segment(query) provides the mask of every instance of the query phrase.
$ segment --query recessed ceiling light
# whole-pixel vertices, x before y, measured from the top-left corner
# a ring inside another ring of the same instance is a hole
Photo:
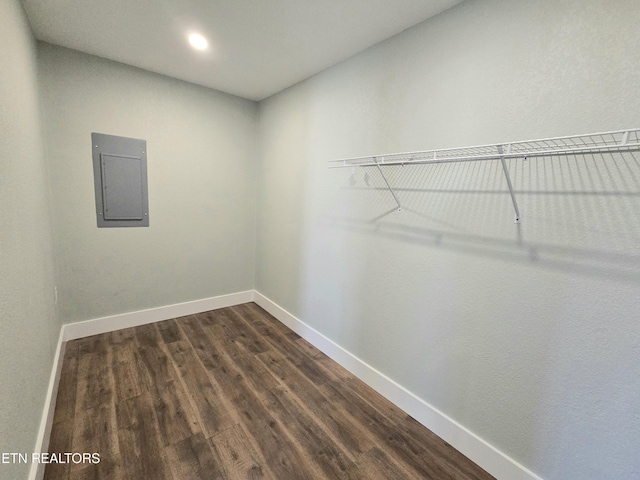
[[[198,50],[204,50],[208,48],[208,43],[207,39],[203,36],[197,33],[193,33],[189,35],[188,40],[192,47]]]

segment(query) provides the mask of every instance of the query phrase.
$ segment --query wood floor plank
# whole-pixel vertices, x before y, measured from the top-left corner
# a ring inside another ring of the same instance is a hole
[[[240,425],[237,425],[216,435],[209,440],[216,449],[225,467],[226,474],[228,480],[266,480],[273,479],[268,470],[263,469],[260,463],[265,463],[257,453]]]
[[[255,356],[247,355],[243,348],[227,337],[223,327],[220,323],[209,323],[203,326],[198,317],[193,321],[184,321],[179,324],[198,354],[205,367],[211,374],[229,382],[228,375],[234,375],[236,379],[232,378],[231,383],[235,384],[238,375],[248,382],[247,388],[251,389],[259,396],[266,394],[270,389],[276,387],[279,383]]]
[[[304,375],[283,355],[279,351],[271,350],[257,355],[256,358],[260,359],[275,378],[279,380],[284,385],[293,391],[315,387],[314,384]]]
[[[254,302],[229,307],[241,313],[243,319],[250,323],[256,330],[262,333],[262,331],[275,332],[293,342],[297,342],[301,337],[287,326]]]
[[[324,428],[333,439],[342,447],[344,452],[353,460],[359,455],[369,451],[377,445],[376,437],[367,430],[360,427],[358,423],[354,421],[350,413],[329,401],[316,389],[298,389],[291,393],[299,399],[299,403],[305,407],[318,421],[320,428]]]
[[[362,426],[378,437],[380,444],[391,457],[402,463],[407,465],[424,478],[439,480],[465,478],[476,478],[466,476],[461,472],[459,467],[451,464],[433,452],[433,446],[427,442],[423,444],[416,441],[397,425],[359,396],[343,385],[326,384],[319,387],[331,401],[343,404],[346,409],[353,413],[353,417],[361,422]],[[465,458],[460,454],[460,461]]]
[[[356,378],[353,374],[337,363],[325,354],[303,338],[299,338],[295,342],[304,353],[315,362],[316,362],[323,368],[331,373],[334,377],[340,381],[351,380]]]
[[[430,452],[437,454],[438,461],[445,465],[447,470],[462,478],[481,478],[486,473],[472,462],[464,462],[463,456],[449,444],[427,429],[414,419],[363,382],[355,380],[350,380],[342,384],[343,390],[348,389],[357,395],[384,415],[406,434],[418,443],[428,441],[430,446]]]
[[[263,338],[243,321],[239,317],[231,308],[226,308],[217,311],[207,312],[198,315],[200,316],[222,324],[233,334],[233,340],[239,343],[249,352],[253,354],[257,354],[269,350],[270,347],[266,344]]]
[[[266,408],[256,402],[256,398],[246,397],[241,397],[237,399],[240,408],[246,414],[243,424],[268,463],[266,465],[271,471],[273,478],[297,480],[306,479],[311,480],[319,478],[315,464],[301,452],[287,435],[279,422],[273,418]]]
[[[152,397],[153,405],[157,419],[159,433],[164,446],[169,446],[202,432],[198,417],[188,397],[187,393],[182,385],[179,381],[171,381],[159,387],[154,385],[148,389]]]
[[[333,384],[326,384],[319,387],[322,392],[332,403],[340,405],[343,409],[351,413],[354,420],[358,421],[361,427],[375,436],[382,447],[400,457],[402,462],[410,465],[416,472],[424,478],[438,480],[448,478],[443,472],[439,472],[438,468],[422,461],[418,452],[406,440],[401,432],[379,412],[358,397],[345,392],[341,387]]]
[[[90,474],[102,479],[122,477],[120,458],[121,453],[115,407],[114,403],[110,401],[85,410],[84,409],[77,411],[74,424],[74,433],[72,447],[68,452],[73,453],[98,453],[100,457],[100,463],[96,465],[70,464],[70,478],[86,476]],[[88,470],[83,472],[79,470]]]
[[[161,336],[159,330],[155,324],[148,324],[135,327],[135,336],[139,347],[157,348],[162,345],[164,341]]]
[[[100,480],[110,478],[118,478],[118,480],[121,480],[122,477],[111,477],[105,476],[101,472],[99,467],[92,465],[83,466],[81,469],[74,470],[69,477],[70,480]]]
[[[231,368],[230,364],[225,356],[225,352],[219,350],[216,342],[208,334],[204,329],[196,317],[192,320],[184,319],[179,323],[179,327],[183,333],[184,337],[192,346],[207,372],[215,377],[217,372],[221,370],[223,374],[228,373],[224,370]],[[238,376],[241,372],[233,372]]]
[[[153,407],[153,403],[149,393],[146,392],[136,397],[120,402],[116,405],[117,429],[122,467],[127,473],[127,478],[133,478],[161,480],[172,480],[173,476],[168,466],[161,442]]]
[[[169,447],[165,450],[172,472],[174,479],[205,480],[227,480],[229,477],[225,474],[225,470],[223,462],[214,446],[204,438],[203,434],[198,434],[187,438]]]
[[[416,474],[416,472],[406,468],[402,468],[396,463],[380,448],[375,447],[359,457],[356,461],[356,468],[369,480],[409,479],[418,479],[423,477]]]
[[[213,384],[206,371],[199,361],[190,343],[186,341],[180,341],[166,345],[169,351],[174,364],[187,391],[192,392],[190,396],[195,407],[203,433],[208,438],[225,429],[229,428],[235,424],[224,401],[224,397],[219,388]]]
[[[78,375],[72,446],[70,453],[99,453],[102,461],[97,465],[90,465],[70,463],[69,474],[71,478],[93,475],[99,478],[120,478],[121,474],[119,460],[120,451],[117,433],[118,432],[115,414],[115,386],[110,366],[113,354],[110,344],[110,335],[106,334],[85,338],[78,340]]]
[[[145,325],[137,328],[136,335],[136,340],[138,344],[138,348],[134,353],[135,366],[138,372],[138,376],[145,388],[150,388],[154,386],[158,388],[163,388],[163,386],[177,379],[177,375],[173,365],[169,358],[168,351],[156,329],[149,325]]]
[[[253,302],[247,303],[230,307],[240,313],[250,324],[264,335],[275,332],[283,336],[286,336],[294,332],[281,322],[278,321],[271,315],[255,303]]]
[[[143,391],[142,382],[139,371],[136,367],[135,357],[137,348],[137,343],[135,337],[135,330],[131,328],[105,334],[110,354],[112,375],[114,379],[115,402],[119,402],[137,396]]]
[[[127,328],[106,333],[104,335],[107,340],[109,345],[113,346],[129,344],[135,341],[135,336],[136,328]],[[120,361],[120,359],[116,359],[116,361]]]
[[[312,478],[308,472],[294,468],[298,465],[303,465],[305,461],[304,457],[285,433],[280,423],[276,421],[264,405],[259,392],[255,391],[224,355],[218,355],[214,358],[221,364],[219,368],[209,367],[216,376],[216,380],[224,391],[227,398],[237,413],[236,418],[241,422],[253,440],[254,447],[260,452],[263,457],[271,460],[270,465],[275,478],[289,478],[293,479]],[[196,351],[202,356],[208,346],[212,351],[217,351],[207,335],[201,332],[200,327],[196,324],[189,326],[182,322],[181,326],[189,339],[197,345]],[[202,358],[208,366],[208,353]]]
[[[233,341],[217,341],[220,349],[225,352],[239,371],[241,371],[244,377],[249,383],[252,389],[260,394],[262,394],[281,384],[270,373],[263,363],[255,355],[247,355],[245,350]],[[217,339],[223,339],[222,327],[217,325],[207,327],[210,338]]]
[[[78,363],[78,378],[76,398],[76,409],[86,409],[90,408],[111,402],[114,394],[111,380],[110,365],[111,352],[108,348],[107,340],[107,336],[95,336],[79,340]]]
[[[254,303],[237,306],[72,341],[66,344],[50,444],[50,452],[98,452],[102,461],[97,465],[47,465],[44,480],[215,479],[227,480],[262,479],[272,480],[325,479],[386,479],[491,480],[491,476],[286,327]]]
[[[297,445],[301,446],[306,452],[305,458],[311,459],[320,469],[324,477],[328,478],[351,479],[358,479],[362,478],[357,470],[352,469],[353,464],[341,447],[332,440],[309,414],[289,396],[289,392],[281,387],[272,390],[272,395],[267,404],[269,409],[289,433]]]
[[[312,382],[317,386],[332,380],[339,380],[331,372],[323,369],[321,365],[313,360],[297,342],[300,337],[296,335],[290,336],[291,330],[283,332],[280,328],[276,328],[264,311],[260,311],[242,306],[231,307],[231,309],[237,319],[256,331],[263,330],[268,329],[271,333],[263,337],[272,349],[279,352],[286,357],[287,361],[292,364]]]
[[[51,453],[56,453],[73,452],[72,441],[73,441],[74,421],[73,417],[60,421],[54,423],[52,429],[48,451]],[[68,463],[51,463],[46,465],[45,470],[44,480],[64,480],[68,478],[70,466]]]
[[[133,362],[121,362],[112,364],[112,369],[113,375],[119,380],[114,383],[117,401],[122,401],[140,395],[142,390],[139,387],[138,372]]]
[[[178,341],[184,340],[184,337],[178,326],[178,322],[182,319],[178,318],[155,323],[155,325],[159,331],[161,336],[165,343],[172,343]]]
[[[479,467],[471,462],[459,462],[461,455],[449,445],[434,434],[425,428],[365,384],[346,371],[340,371],[337,367],[335,377],[347,382],[365,393],[367,399],[371,399],[380,410],[387,414],[393,413],[393,420],[399,422],[405,430],[411,431],[415,428],[419,429],[422,440],[426,435],[439,450],[440,461],[450,474],[456,476],[460,474],[467,478],[473,478],[477,475],[487,475]],[[259,307],[252,304],[245,304],[233,308],[244,312],[247,321],[251,321],[253,325],[258,325],[269,320],[270,315]],[[308,345],[304,345],[299,348],[305,348],[308,354],[313,351]],[[299,339],[294,342],[299,346],[305,340]],[[317,358],[318,354],[323,355],[319,351],[313,356]],[[458,471],[464,469],[463,473]],[[286,344],[286,340],[281,343]]]

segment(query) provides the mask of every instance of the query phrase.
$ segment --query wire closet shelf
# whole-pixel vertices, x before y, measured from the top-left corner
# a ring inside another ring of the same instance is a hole
[[[475,146],[367,156],[329,160],[330,168],[376,167],[401,211],[401,205],[393,189],[390,185],[381,167],[403,165],[416,165],[497,160],[501,162],[515,211],[515,222],[519,224],[521,217],[505,159],[553,156],[564,156],[586,154],[620,153],[640,150],[640,128],[562,137]]]

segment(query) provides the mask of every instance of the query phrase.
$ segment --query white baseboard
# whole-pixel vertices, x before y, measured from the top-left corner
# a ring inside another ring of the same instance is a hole
[[[373,388],[499,480],[538,480],[542,479],[463,426],[360,359],[333,341],[285,310],[257,291],[252,290],[237,293],[117,315],[64,325],[61,330],[56,353],[35,452],[47,451],[54,411],[65,341],[117,330],[232,306],[254,301],[281,322]],[[44,473],[44,465],[32,464],[28,480],[41,480]]]
[[[254,290],[242,292],[144,310],[63,325],[61,329],[55,355],[40,426],[36,440],[34,452],[44,452],[48,451],[50,437],[53,420],[65,345],[67,341],[126,328],[132,327],[236,305],[253,301]],[[28,480],[41,480],[44,474],[45,463],[33,463],[30,468]]]
[[[539,477],[445,414],[429,404],[349,352],[260,293],[256,291],[253,301],[314,346],[355,375],[414,418],[499,480],[543,480]]]
[[[62,340],[66,341],[137,326],[204,312],[236,305],[253,301],[254,290],[214,297],[144,310],[63,325],[64,336]]]
[[[35,446],[33,452],[44,452],[48,451],[50,436],[51,432],[60,377],[63,361],[65,343],[63,339],[63,332],[61,328],[56,349],[54,356],[50,379],[45,399],[45,403]],[[32,463],[30,468],[28,480],[41,480],[44,476],[45,463]]]

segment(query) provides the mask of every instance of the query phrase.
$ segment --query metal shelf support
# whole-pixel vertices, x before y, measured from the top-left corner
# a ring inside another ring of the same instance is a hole
[[[519,209],[513,188],[509,172],[503,154],[503,145],[497,145],[498,152],[501,156],[500,159],[503,171],[508,185],[509,191],[515,212],[515,219],[514,223],[520,223],[521,217]],[[506,146],[509,154],[512,146],[511,145]]]
[[[522,218],[507,165],[506,159],[522,158],[549,157],[592,154],[610,154],[640,151],[640,128],[616,131],[515,142],[467,147],[390,154],[347,158],[329,161],[329,168],[362,167],[376,167],[398,206],[398,212],[402,209],[401,203],[383,171],[382,167],[397,166],[500,160],[515,212],[515,223],[520,223]]]
[[[380,165],[376,160],[376,166],[384,181],[386,185],[393,197],[396,203],[398,208],[398,212],[402,212],[402,208],[400,203],[394,191],[390,185],[383,171],[380,166]],[[384,156],[381,160],[384,162]]]

